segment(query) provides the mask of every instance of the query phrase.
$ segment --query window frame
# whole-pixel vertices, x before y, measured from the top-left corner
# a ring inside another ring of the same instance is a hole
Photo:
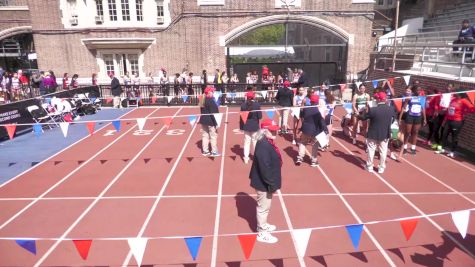
[[[108,6],[108,17],[110,21],[118,21],[118,17],[117,6],[116,0],[107,0]]]

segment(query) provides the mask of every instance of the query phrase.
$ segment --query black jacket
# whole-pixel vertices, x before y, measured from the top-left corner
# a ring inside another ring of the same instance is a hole
[[[206,98],[205,101],[204,106],[201,110],[201,115],[199,123],[203,125],[210,126],[217,126],[217,123],[215,119],[214,115],[203,115],[206,114],[212,114],[219,113],[219,110],[217,105],[214,100],[214,98]]]
[[[317,107],[311,107],[307,108],[301,109],[300,116],[303,120],[302,121],[302,125],[301,129],[302,133],[303,133],[308,136],[316,136],[322,132],[324,131],[324,132],[328,133],[328,130],[325,122],[322,116]]]
[[[246,123],[243,122],[242,118],[240,118],[240,130],[251,132],[255,132],[259,130],[260,128],[259,124],[259,120],[262,119],[262,112],[260,111],[255,111],[256,110],[260,110],[260,104],[257,103],[253,101],[248,107],[248,103],[243,103],[241,106],[241,111],[250,111],[248,115],[248,117]]]
[[[391,134],[391,130],[390,128],[393,121],[396,117],[396,114],[394,108],[389,106],[385,104],[378,104],[378,106],[370,109],[368,113],[365,113],[358,117],[364,120],[370,119],[369,127],[367,135],[368,139],[372,139],[378,141],[378,142],[390,138]]]
[[[122,92],[121,87],[119,80],[115,77],[111,79],[111,92],[113,96],[120,96]]]
[[[250,177],[251,181],[250,185],[255,189],[264,192],[273,192],[281,188],[281,161],[279,156],[272,145],[268,142],[265,137],[257,142],[254,154],[252,168],[251,166]]]
[[[297,84],[300,87],[304,87],[308,86],[306,74],[303,72],[299,77]]]
[[[293,91],[289,89],[284,87],[280,87],[275,98],[278,100],[278,104],[283,107],[289,107],[293,106]]]

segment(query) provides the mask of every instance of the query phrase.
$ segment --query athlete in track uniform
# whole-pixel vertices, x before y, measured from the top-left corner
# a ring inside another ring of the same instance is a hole
[[[406,98],[403,105],[403,109],[407,109],[407,114],[405,120],[404,150],[407,150],[407,144],[410,137],[411,148],[410,153],[414,155],[416,154],[416,148],[417,136],[421,125],[425,125],[426,123],[425,103],[420,95],[422,90],[420,87],[414,88],[413,86],[412,91],[412,97]],[[399,118],[399,121],[402,121],[402,113]]]
[[[357,93],[353,96],[352,100],[353,106],[353,144],[356,144],[357,136],[356,137],[357,132],[358,124],[360,121],[358,117],[358,115],[360,115],[364,112],[368,112],[368,104],[370,100],[370,96],[366,91],[366,87],[362,84],[361,84],[358,89]],[[367,127],[368,125],[366,121],[361,121],[363,130],[362,132],[363,136],[367,137],[366,136]]]

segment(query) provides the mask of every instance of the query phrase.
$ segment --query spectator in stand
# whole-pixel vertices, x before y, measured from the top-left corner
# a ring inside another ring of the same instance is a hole
[[[189,100],[191,103],[191,96],[193,96],[195,94],[193,86],[193,75],[194,75],[191,71],[187,76],[185,81],[187,86],[187,93],[189,96],[188,102]]]
[[[68,90],[69,88],[70,83],[69,80],[68,73],[64,73],[63,75],[62,84],[62,89],[64,90]]]
[[[298,71],[299,77],[297,83],[297,88],[302,87],[308,87],[308,83],[306,75],[302,69],[299,69]]]
[[[269,73],[269,80],[270,86],[268,94],[268,98],[270,102],[274,102],[275,92],[276,85],[275,87],[276,80],[276,77],[271,70]]]
[[[237,73],[234,73],[230,80],[230,86],[229,86],[231,94],[231,103],[235,103],[235,97],[236,93],[235,93],[238,82],[239,84],[239,79]]]
[[[92,73],[91,82],[92,86],[98,86],[98,80],[97,75],[96,73]]]
[[[221,87],[223,95],[222,96],[221,103],[227,103],[226,97],[227,93],[227,84],[229,81],[229,77],[227,75],[226,71],[222,71],[221,74],[221,79],[222,83]]]
[[[175,73],[174,82],[174,91],[175,97],[181,97],[181,92],[180,88],[181,78],[179,73]]]
[[[53,71],[51,69],[49,72],[52,80],[53,82],[53,88],[51,88],[52,92],[51,93],[57,92],[56,91],[57,87],[58,89],[57,79]]]
[[[464,124],[464,118],[465,114],[471,113],[475,113],[475,107],[473,103],[466,99],[462,98],[462,94],[458,93],[454,93],[451,101],[447,110],[442,138],[442,148],[435,152],[439,154],[445,153],[448,148],[448,136],[451,135],[452,139],[450,151],[447,155],[454,159],[456,150],[458,146],[458,137]]]
[[[33,92],[34,95],[37,96],[41,94],[40,87],[41,82],[42,78],[42,75],[37,71],[35,71],[32,76],[31,79],[32,84],[31,84]]]
[[[121,100],[120,96],[122,92],[121,86],[119,81],[115,76],[113,72],[111,72],[110,71],[109,76],[111,79],[111,92],[113,97],[113,107],[116,108],[121,108]]]
[[[79,88],[78,87],[78,74],[74,74],[72,77],[70,84],[70,88],[73,89]]]
[[[200,101],[201,116],[199,122],[202,126],[202,155],[205,156],[217,157],[221,155],[218,152],[217,141],[218,135],[217,131],[218,125],[214,115],[213,114],[219,113],[218,106],[214,100],[213,95],[215,89],[212,87],[207,87],[203,96]],[[209,151],[209,146],[211,143],[211,154]]]
[[[433,102],[434,100],[434,115],[433,113],[434,118],[433,123],[434,121],[434,138],[435,142],[432,146],[432,149],[437,150],[442,150],[442,143],[443,123],[449,106],[454,97],[453,94],[455,90],[453,84],[449,83],[446,88],[447,92],[441,95],[435,96]]]
[[[251,72],[247,72],[246,77],[246,84],[252,84],[251,76]]]
[[[366,169],[370,172],[374,172],[373,165],[374,156],[377,148],[380,155],[380,161],[378,171],[380,174],[384,173],[386,166],[386,160],[389,140],[391,136],[391,125],[396,116],[394,109],[386,104],[387,98],[386,94],[384,92],[380,92],[375,95],[375,97],[378,103],[378,107],[370,108],[368,112],[364,111],[362,114],[358,115],[359,119],[364,120],[370,120],[367,138],[368,158],[366,165]]]
[[[26,97],[29,92],[30,87],[29,84],[29,80],[27,76],[23,74],[23,72],[20,68],[17,72],[18,74],[18,78],[20,82],[20,86],[22,91],[23,96]]]
[[[169,89],[168,84],[169,82],[166,70],[163,68],[161,68],[159,74],[159,81],[161,89],[163,95],[168,96],[169,96]]]
[[[255,189],[257,194],[257,205],[256,209],[257,229],[258,234],[256,240],[260,242],[269,243],[275,243],[279,240],[269,232],[276,231],[276,226],[268,223],[268,216],[271,206],[272,198],[274,193],[281,188],[281,169],[283,164],[281,152],[275,144],[278,127],[273,120],[267,119],[261,123],[261,128],[256,137],[256,145],[253,159],[253,163],[250,171],[251,187]]]
[[[216,69],[214,74],[214,78],[213,82],[216,89],[216,90],[221,92],[222,90],[222,77],[219,69]]]
[[[470,24],[469,20],[465,19],[462,23],[462,27],[459,33],[458,38],[458,39],[453,42],[454,45],[457,44],[473,44],[474,42],[475,31],[474,27],[470,26]],[[454,46],[452,51],[457,52],[461,50],[463,51],[466,49],[460,49],[460,47]],[[473,51],[473,47],[466,50],[469,51]]]
[[[291,75],[292,81],[291,79],[292,86],[297,87],[300,76],[299,72],[297,68],[296,67],[292,73],[292,77]],[[290,77],[289,78],[290,80]]]
[[[202,71],[201,79],[201,83],[202,93],[204,93],[205,89],[208,85],[208,78],[207,71],[205,70]]]
[[[257,84],[258,82],[258,75],[256,70],[255,69],[252,73],[251,78],[252,84]]]
[[[288,108],[292,107],[293,103],[293,97],[294,95],[292,89],[289,87],[291,86],[290,82],[286,81],[285,80],[283,87],[279,88],[276,96],[276,100],[277,100],[279,105],[281,108],[280,113],[279,126],[281,130],[280,131],[281,134],[287,134],[288,132],[288,117],[290,109]]]
[[[41,95],[45,95],[47,92],[47,90],[45,86],[44,80],[45,76],[45,72],[41,71],[39,75],[36,80],[39,81],[39,90]]]
[[[240,117],[240,128],[244,133],[244,149],[243,147],[244,152],[243,159],[246,165],[249,161],[250,147],[252,142],[254,150],[256,145],[257,139],[256,139],[259,128],[259,120],[262,119],[262,114],[260,110],[261,108],[259,104],[254,101],[255,97],[255,92],[250,91],[245,94],[246,102],[241,105],[241,112],[246,111],[244,112],[249,112],[247,118],[246,122],[243,121],[242,117]]]

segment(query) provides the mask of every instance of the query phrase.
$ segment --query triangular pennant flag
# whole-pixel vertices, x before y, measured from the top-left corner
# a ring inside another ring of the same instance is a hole
[[[394,80],[395,82],[394,78],[388,78],[387,80],[390,85],[393,86],[394,84]]]
[[[106,160],[100,160],[101,165],[102,164],[104,164],[108,161]]]
[[[245,259],[248,260],[251,254],[255,244],[256,240],[257,234],[250,234],[246,235],[238,235],[238,238],[240,242],[241,247],[245,256]]]
[[[453,221],[459,232],[464,239],[466,236],[469,223],[470,214],[470,210],[464,210],[462,211],[452,212],[451,215]]]
[[[174,158],[165,158],[168,163],[170,163],[173,159]]]
[[[132,253],[135,258],[136,261],[138,266],[140,266],[142,262],[143,257],[148,240],[147,238],[131,238],[127,240]]]
[[[152,159],[148,158],[145,158],[144,161],[145,165],[146,164]]]
[[[234,162],[236,160],[237,156],[230,156],[230,157]]]
[[[188,95],[182,95],[183,102],[187,102],[188,99]]]
[[[77,161],[78,165],[79,165],[85,162],[84,160],[79,160]]]
[[[213,114],[217,124],[218,129],[220,126],[222,121],[223,115],[222,113],[216,113],[214,114]]]
[[[264,99],[267,97],[267,91],[261,91],[261,93]]]
[[[373,87],[374,89],[378,87],[378,80],[373,80],[372,83],[373,83]]]
[[[114,120],[116,121],[112,121],[112,124],[116,131],[119,132],[120,132],[121,126],[121,121],[119,120]]]
[[[166,118],[162,118],[162,120],[167,127],[168,127],[170,126],[172,122],[172,118],[170,117],[164,117]]]
[[[352,103],[345,103],[344,102],[343,107],[349,115],[350,114],[353,112],[352,107]]]
[[[87,125],[86,123],[89,132],[91,136],[93,135],[95,126],[95,122],[87,122]]]
[[[137,124],[140,131],[142,131],[146,121],[146,118],[138,118],[137,120]]]
[[[405,80],[406,85],[409,85],[410,80],[411,76],[409,75],[405,75],[407,76],[403,76],[404,82]]]
[[[355,250],[358,250],[359,245],[363,229],[363,224],[359,224],[355,225],[348,225],[347,224],[346,229],[349,235]]]
[[[187,159],[190,163],[194,158],[192,157],[187,157]]]
[[[36,240],[15,240],[17,244],[26,250],[35,255],[36,255]]]
[[[54,165],[58,165],[59,164],[63,162],[61,161],[54,161]]]
[[[475,104],[475,91],[470,91],[472,92],[468,92],[466,93],[468,97],[472,104]]]
[[[347,85],[345,84],[339,84],[340,88],[341,93],[342,92],[346,89]]]
[[[40,124],[37,124],[33,125],[33,130],[36,137],[37,137],[41,136],[43,129],[42,131],[42,126]]]
[[[195,261],[197,257],[200,246],[203,238],[201,237],[191,237],[189,238],[185,238],[185,241],[189,251],[192,257],[193,261]]]
[[[240,113],[240,117],[245,125],[245,122],[246,124],[248,118],[249,112],[250,111],[241,111]]]
[[[38,164],[40,162],[31,162],[31,165],[32,167]]]
[[[213,94],[213,96],[215,100],[215,102],[218,102],[222,94],[220,91],[214,91]]]
[[[298,107],[293,107],[289,110],[291,110],[291,113],[294,117],[299,118],[300,116],[300,108]]]
[[[121,159],[125,162],[128,162],[130,160],[128,159]]]
[[[106,104],[108,104],[112,103],[113,99],[111,98],[106,98]]]
[[[157,97],[153,97],[152,96],[151,101],[152,104],[156,103],[157,99]]]
[[[15,134],[16,129],[16,125],[14,124],[10,124],[8,125],[4,125],[9,136],[10,140],[12,140]]]
[[[392,100],[394,104],[394,106],[395,106],[398,113],[401,112],[402,108],[402,99],[395,99],[393,100]]]
[[[167,96],[168,103],[170,103],[173,98],[172,96]]]
[[[298,256],[300,257],[304,257],[308,244],[312,229],[296,229],[298,230],[293,230],[292,234],[296,243]]]
[[[16,162],[13,162],[9,163],[8,167],[10,167],[16,164]]]
[[[68,122],[61,122],[60,125],[60,127],[64,137],[67,137],[68,132],[69,124]]]
[[[83,260],[86,260],[88,256],[89,251],[92,244],[92,240],[73,240],[75,246],[79,254]]]
[[[197,116],[195,115],[190,115],[188,118],[190,125],[193,127],[197,121]]]
[[[267,109],[266,112],[267,115],[272,121],[275,113],[275,111],[271,109]]]
[[[400,223],[401,226],[407,241],[410,239],[416,227],[419,220],[418,218],[414,218],[414,219],[401,220]]]
[[[355,82],[356,87],[359,88],[362,83],[363,82]]]

